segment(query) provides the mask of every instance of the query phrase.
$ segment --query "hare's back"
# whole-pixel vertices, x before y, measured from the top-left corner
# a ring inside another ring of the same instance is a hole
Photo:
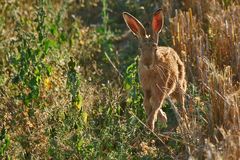
[[[181,61],[178,55],[175,50],[169,47],[159,47],[157,48],[156,57],[156,63],[160,63],[158,64],[163,65],[172,66],[174,69],[175,64],[177,68],[177,66],[179,61]]]
[[[185,78],[185,70],[184,63],[183,63],[175,50],[169,47],[158,47],[157,54],[156,62],[158,66],[166,66],[163,68],[167,69],[164,71],[168,72],[174,76],[179,80],[184,80]]]

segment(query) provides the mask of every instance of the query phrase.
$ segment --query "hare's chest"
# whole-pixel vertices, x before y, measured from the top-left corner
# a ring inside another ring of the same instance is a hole
[[[152,69],[143,68],[139,68],[139,75],[140,83],[143,89],[146,90],[144,89],[148,90],[152,88],[152,85],[156,83],[157,76]]]

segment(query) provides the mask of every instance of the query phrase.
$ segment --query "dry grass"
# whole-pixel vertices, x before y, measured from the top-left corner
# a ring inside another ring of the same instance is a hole
[[[189,129],[185,134],[190,134],[188,141],[196,141],[195,139],[199,140],[198,144],[202,144],[200,149],[190,149],[188,154],[198,157],[199,150],[204,149],[202,156],[208,159],[238,159],[239,155],[239,147],[240,143],[239,139],[240,133],[240,107],[239,109],[240,92],[238,83],[240,70],[239,65],[240,52],[239,51],[239,40],[240,36],[239,31],[240,26],[239,20],[240,6],[233,3],[225,9],[218,1],[213,1],[211,7],[206,7],[202,5],[204,1],[194,1],[198,4],[191,8],[191,4],[187,4],[189,9],[186,12],[178,11],[172,20],[171,25],[171,30],[173,37],[173,44],[176,49],[181,55],[186,62],[188,76],[190,81],[199,84],[202,94],[209,95],[209,101],[203,105],[208,108],[205,113],[206,128],[199,128],[197,123],[191,123]],[[197,130],[204,133],[198,133],[192,132],[192,128],[198,128]],[[190,114],[188,114],[189,119],[195,117]]]

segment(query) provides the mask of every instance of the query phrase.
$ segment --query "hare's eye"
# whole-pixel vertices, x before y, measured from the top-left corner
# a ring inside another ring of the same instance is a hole
[[[157,44],[155,43],[153,43],[152,46],[156,48],[157,48]]]
[[[157,50],[157,45],[154,43],[152,46],[154,50]]]

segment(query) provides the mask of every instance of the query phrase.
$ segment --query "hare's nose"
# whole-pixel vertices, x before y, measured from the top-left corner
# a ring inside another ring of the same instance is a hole
[[[153,65],[150,63],[144,65],[145,69],[151,69]]]

